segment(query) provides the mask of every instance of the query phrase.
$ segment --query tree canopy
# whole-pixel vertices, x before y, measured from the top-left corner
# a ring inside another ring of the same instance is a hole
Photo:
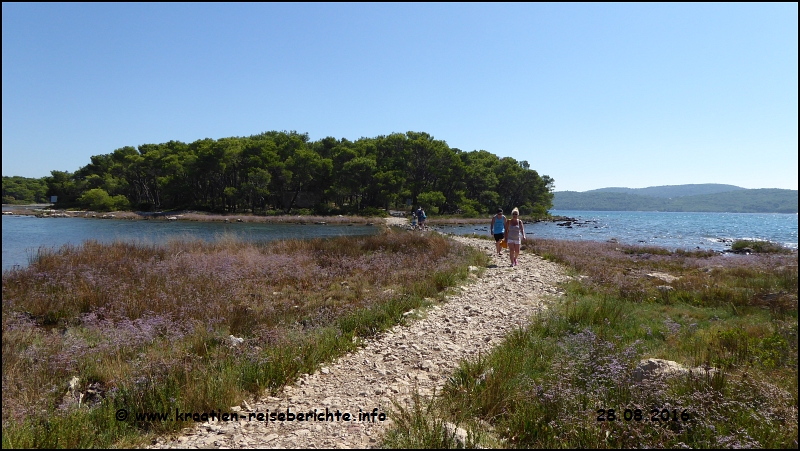
[[[46,196],[48,187],[44,179],[28,178],[17,176],[10,177],[8,176],[2,176],[2,204],[17,204],[44,203],[50,201]]]
[[[388,209],[420,204],[434,212],[470,215],[484,214],[500,207],[508,209],[516,206],[525,214],[544,214],[552,205],[554,180],[531,169],[528,162],[499,157],[484,150],[464,152],[424,132],[397,133],[352,141],[330,137],[311,142],[307,134],[271,131],[252,136],[197,140],[188,144],[176,141],[120,148],[108,154],[90,157],[91,162],[73,173],[54,171],[46,178],[48,195],[58,195],[57,206],[66,208],[102,205],[106,208],[127,206],[136,210],[176,209],[185,208],[230,213],[244,211],[256,213],[274,210],[286,212],[302,208],[321,214],[340,212],[359,212],[367,208]]]

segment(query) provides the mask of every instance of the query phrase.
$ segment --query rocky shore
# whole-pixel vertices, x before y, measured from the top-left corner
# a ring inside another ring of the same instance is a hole
[[[363,448],[380,446],[382,435],[391,424],[392,399],[403,405],[409,403],[415,389],[420,395],[429,396],[440,389],[462,359],[470,359],[487,352],[513,330],[526,325],[531,315],[547,308],[548,301],[561,294],[557,284],[568,279],[563,268],[525,251],[519,257],[519,266],[511,268],[507,253],[499,258],[494,252],[495,247],[492,241],[454,236],[455,240],[479,248],[491,256],[492,262],[479,277],[479,268],[471,268],[470,281],[442,302],[426,310],[406,312],[410,325],[398,326],[366,342],[359,351],[347,355],[311,374],[302,376],[276,396],[246,401],[227,412],[239,414],[239,421],[214,420],[199,422],[175,436],[157,438],[152,448],[263,448]],[[387,218],[387,224],[403,226],[408,221],[403,218]],[[276,421],[269,421],[270,414],[275,414]]]
[[[381,218],[371,217],[335,215],[327,216],[303,215],[271,215],[233,214],[229,215],[196,211],[164,212],[117,211],[111,212],[56,210],[48,207],[32,206],[3,206],[9,208],[3,211],[3,216],[34,216],[40,218],[77,218],[100,219],[137,220],[149,220],[169,222],[176,221],[201,222],[250,223],[303,224],[323,225],[328,224],[355,224],[374,225],[381,222]]]

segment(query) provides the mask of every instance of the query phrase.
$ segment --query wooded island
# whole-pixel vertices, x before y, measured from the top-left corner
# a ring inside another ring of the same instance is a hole
[[[51,176],[44,178],[47,198],[57,196],[56,208],[86,208],[96,210],[145,210],[192,209],[224,213],[246,212],[261,213],[305,210],[317,214],[367,213],[376,209],[402,208],[408,205],[424,205],[429,212],[479,216],[500,207],[506,209],[518,207],[523,214],[545,215],[552,206],[554,182],[548,175],[540,176],[527,162],[508,157],[501,158],[485,150],[465,152],[423,132],[398,133],[353,141],[329,137],[311,142],[307,134],[271,131],[252,136],[197,140],[188,144],[178,141],[122,147],[108,154],[92,156],[90,163],[74,172],[51,171]],[[6,189],[7,178],[3,177],[3,202],[16,200]]]

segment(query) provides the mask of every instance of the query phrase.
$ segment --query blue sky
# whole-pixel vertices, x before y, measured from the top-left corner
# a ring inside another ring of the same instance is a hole
[[[555,179],[556,191],[582,191],[610,186],[639,187],[696,183],[724,183],[750,188],[798,189],[798,3],[770,4],[257,4],[52,4],[2,3],[2,174],[41,178],[53,170],[74,171],[90,162],[89,157],[130,145],[251,135],[272,130],[307,132],[313,141],[329,136],[351,139],[422,130],[464,151],[482,149],[529,162],[532,168]]]

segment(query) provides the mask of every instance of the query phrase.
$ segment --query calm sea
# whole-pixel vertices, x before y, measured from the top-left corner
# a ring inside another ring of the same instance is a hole
[[[526,233],[530,236],[554,239],[607,241],[613,238],[622,243],[664,247],[671,249],[711,249],[721,251],[729,248],[732,240],[741,239],[769,240],[794,249],[798,249],[798,214],[748,214],[736,213],[646,212],[579,211],[551,210],[551,214],[573,218],[577,220],[569,225],[558,225],[566,223],[545,222],[526,224]],[[485,226],[467,226],[441,227],[442,232],[459,234],[482,233],[488,234],[489,218]]]
[[[714,213],[556,211],[551,214],[570,217],[578,220],[569,225],[547,222],[526,224],[528,236],[557,239],[606,241],[613,238],[622,243],[659,246],[671,249],[700,249],[726,250],[734,239],[756,239],[773,241],[792,248],[798,248],[798,218],[796,214],[748,214]],[[29,257],[41,246],[57,248],[66,243],[79,244],[88,239],[106,242],[125,240],[157,243],[176,238],[195,238],[210,240],[225,234],[232,234],[247,240],[267,240],[374,234],[379,228],[366,226],[328,225],[283,225],[248,223],[184,222],[105,220],[74,218],[37,218],[29,216],[2,216],[2,265],[4,270],[16,265],[27,266]],[[488,234],[489,217],[486,225],[436,227],[441,232],[463,235],[472,233]]]

